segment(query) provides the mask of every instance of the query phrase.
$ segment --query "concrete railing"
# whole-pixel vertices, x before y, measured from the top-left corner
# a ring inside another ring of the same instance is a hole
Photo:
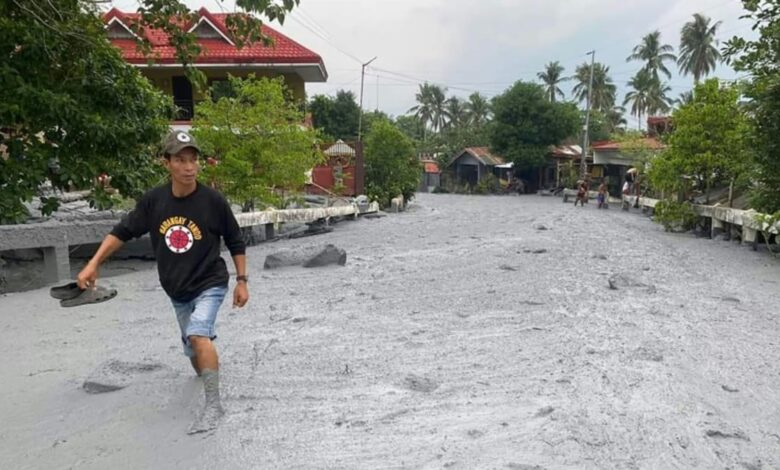
[[[75,221],[71,222],[51,221],[37,223],[16,225],[0,225],[0,251],[35,248],[42,248],[44,264],[43,278],[46,283],[55,283],[70,277],[69,247],[75,245],[100,243],[119,220],[105,219],[96,221]],[[376,212],[380,209],[376,202],[361,207],[353,203],[333,207],[321,208],[260,211],[237,214],[236,218],[240,227],[264,226],[266,239],[274,237],[276,224],[285,223],[304,223],[323,220],[327,222],[330,218],[351,216],[357,218],[359,214]]]
[[[732,225],[741,227],[742,234],[740,239],[744,243],[751,243],[755,247],[758,239],[757,234],[761,231],[773,234],[780,234],[780,221],[772,226],[762,227],[756,219],[762,215],[754,210],[743,210],[719,206],[713,206],[693,204],[693,210],[697,215],[711,219],[711,236],[715,237],[724,233],[730,238]],[[632,196],[625,196],[619,198],[610,197],[608,202],[620,204],[624,210],[628,210],[632,207],[640,208],[643,212],[652,214],[655,207],[660,200],[646,197]],[[563,202],[567,203],[571,199],[576,198],[577,191],[573,189],[564,189],[563,194]],[[596,198],[597,192],[589,191],[589,199]]]
[[[741,227],[741,242],[756,245],[758,240],[757,234],[761,231],[773,234],[780,234],[780,221],[771,226],[762,227],[757,220],[762,214],[752,210],[744,210],[725,207],[693,204],[692,208],[697,215],[711,219],[711,236],[715,237],[724,233],[730,239],[732,226]],[[651,198],[634,196],[624,196],[621,201],[623,209],[627,210],[632,207],[641,208],[644,212],[653,211],[659,200]]]

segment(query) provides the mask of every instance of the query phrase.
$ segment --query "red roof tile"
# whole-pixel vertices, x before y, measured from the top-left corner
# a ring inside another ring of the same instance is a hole
[[[198,38],[198,44],[202,46],[202,51],[195,64],[224,64],[228,63],[245,64],[252,63],[323,64],[322,57],[263,23],[262,33],[273,39],[275,45],[268,47],[258,42],[239,49],[225,40]],[[158,64],[174,64],[178,62],[175,56],[175,49],[169,43],[167,34],[159,30],[147,30],[146,35],[153,47],[151,55]],[[135,40],[130,39],[111,39],[112,43],[121,49],[124,59],[133,64],[147,64],[147,58],[137,49]],[[224,35],[230,38],[225,22],[228,14],[215,14],[202,7],[197,13],[198,20],[193,24],[181,25],[189,30],[201,18],[205,17]],[[127,13],[113,8],[103,16],[103,21],[107,24],[115,17],[127,26],[140,17],[137,13]]]
[[[440,173],[440,170],[437,163],[433,161],[423,161],[424,167],[424,172],[427,173]]]

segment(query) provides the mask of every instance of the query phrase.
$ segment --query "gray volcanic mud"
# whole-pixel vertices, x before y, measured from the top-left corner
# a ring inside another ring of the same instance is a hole
[[[173,312],[151,269],[105,279],[120,295],[107,303],[62,310],[44,289],[0,296],[2,399],[0,403],[0,455],[3,468],[187,468],[343,468],[672,469],[780,469],[780,352],[779,343],[780,261],[738,244],[667,233],[640,214],[597,210],[594,203],[578,209],[555,198],[421,195],[406,213],[338,225],[333,232],[316,237],[265,244],[249,249],[251,304],[238,311],[224,305],[218,324],[224,416],[218,430],[189,437],[185,432],[203,405],[202,386],[182,354]],[[263,271],[264,256],[277,251],[330,243],[347,251],[347,265],[308,269],[296,266]],[[88,394],[83,383],[106,371],[127,374],[116,391]]]

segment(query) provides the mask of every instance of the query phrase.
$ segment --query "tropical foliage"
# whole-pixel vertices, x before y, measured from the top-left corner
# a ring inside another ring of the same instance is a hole
[[[161,175],[153,156],[173,111],[172,104],[131,66],[127,64],[107,40],[97,0],[61,0],[55,1],[15,0],[0,2],[0,82],[5,92],[0,103],[0,223],[17,222],[28,216],[25,204],[37,196],[41,198],[43,213],[50,213],[58,207],[57,198],[44,196],[40,189],[46,182],[59,189],[91,189],[91,204],[107,208],[113,202],[97,179],[103,172],[111,176],[111,185],[124,195],[134,197],[159,180]],[[192,19],[193,12],[181,0],[138,0],[140,19],[131,26],[135,29],[162,28],[168,33],[178,59],[185,64],[192,64],[199,53],[194,34],[180,28],[186,19]],[[280,3],[269,0],[238,0],[237,5],[245,12],[230,16],[227,21],[236,42],[242,44],[263,39],[260,17],[281,21],[298,4],[297,0]],[[147,34],[139,34],[141,50],[149,51]],[[203,76],[188,66],[194,78]]]
[[[600,111],[606,111],[612,108],[616,101],[616,96],[617,88],[609,74],[610,68],[600,63],[595,63],[593,69],[593,84],[591,96],[591,108]],[[577,101],[584,102],[587,100],[590,83],[591,64],[586,62],[577,67],[574,75],[575,84],[572,91]]]
[[[413,144],[398,128],[388,121],[378,121],[367,135],[365,141],[366,190],[368,196],[373,200],[377,200],[383,208],[389,205],[391,199],[401,194],[407,201],[411,198],[418,187],[421,171],[420,163],[417,158]]]
[[[669,61],[674,62],[678,59],[673,52],[673,46],[666,44],[662,44],[660,36],[660,31],[655,31],[644,36],[640,44],[634,47],[632,54],[627,59],[627,61],[635,60],[645,63],[644,68],[656,82],[660,82],[660,77],[659,72],[663,73],[667,78],[671,78],[671,73],[665,63]]]
[[[538,78],[542,81],[548,98],[551,102],[555,102],[559,98],[563,99],[565,97],[564,92],[560,89],[559,85],[570,78],[563,76],[564,68],[558,61],[547,63],[544,71],[537,74]]]
[[[546,156],[550,146],[560,144],[565,139],[577,134],[580,121],[580,114],[573,103],[550,102],[547,98],[544,88],[537,84],[518,81],[509,90],[493,99],[494,120],[490,135],[491,149],[497,154],[515,163],[516,167],[523,169],[540,165]]]
[[[711,23],[711,19],[697,12],[693,20],[685,24],[681,31],[678,64],[680,68],[680,72],[686,75],[693,75],[695,84],[715,70],[716,65],[722,58],[717,46],[716,33],[722,22]]]
[[[208,183],[215,183],[230,200],[241,205],[246,210],[251,210],[258,205],[280,205],[285,191],[300,190],[306,181],[306,172],[322,161],[322,155],[315,150],[318,139],[316,132],[301,125],[303,114],[295,103],[282,78],[272,79],[250,77],[246,79],[229,78],[236,97],[223,97],[218,100],[205,100],[197,106],[192,132],[199,142],[205,154],[216,158],[216,164],[207,166],[202,176]]]
[[[760,0],[743,0],[743,5],[747,13],[747,17],[754,22],[753,30],[758,31],[758,38],[751,40],[735,37],[727,42],[724,52],[726,57],[737,71],[752,75],[752,79],[746,88],[746,94],[752,101],[754,159],[756,170],[754,176],[755,186],[753,190],[752,204],[758,210],[768,213],[773,213],[780,210],[780,46],[780,5],[777,1]]]

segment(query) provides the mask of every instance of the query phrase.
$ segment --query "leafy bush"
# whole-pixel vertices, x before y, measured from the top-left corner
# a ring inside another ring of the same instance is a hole
[[[654,220],[663,225],[666,231],[687,231],[693,229],[697,223],[698,217],[691,204],[687,202],[679,203],[675,201],[663,200],[657,203],[654,209]]]
[[[378,201],[381,207],[388,207],[391,199],[401,194],[407,202],[411,199],[419,184],[422,171],[421,164],[416,156],[412,142],[396,127],[388,121],[380,120],[374,124],[365,141],[366,191],[370,199]]]
[[[473,193],[476,194],[496,194],[501,191],[501,187],[499,179],[493,174],[488,174],[482,178],[474,188]]]
[[[224,96],[215,101],[205,100],[197,106],[192,132],[197,139],[206,155],[216,157],[215,164],[207,166],[201,174],[203,181],[215,183],[232,202],[242,205],[245,210],[249,210],[257,204],[279,206],[283,198],[282,191],[299,189],[305,185],[307,171],[323,160],[322,154],[315,149],[318,141],[317,133],[300,125],[304,118],[303,113],[299,111],[282,79],[256,78],[251,75],[245,79],[230,77],[229,82],[235,96]]]

